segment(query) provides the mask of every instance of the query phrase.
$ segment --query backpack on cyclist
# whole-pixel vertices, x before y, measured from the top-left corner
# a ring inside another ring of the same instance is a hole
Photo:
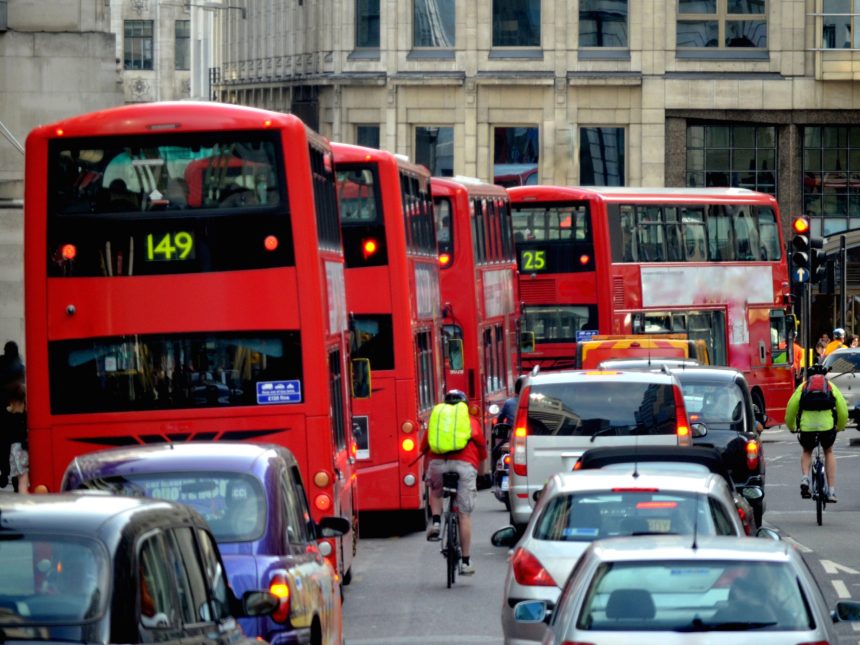
[[[441,403],[436,405],[431,412],[428,428],[428,444],[431,452],[435,454],[443,454],[458,451],[465,448],[471,436],[471,425],[467,403],[459,402],[455,404]]]
[[[800,410],[818,411],[825,410],[834,410],[836,403],[829,380],[822,374],[813,374],[807,380],[802,390],[799,403]]]

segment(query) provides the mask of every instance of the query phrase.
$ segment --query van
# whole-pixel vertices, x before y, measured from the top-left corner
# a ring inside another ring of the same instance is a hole
[[[668,370],[654,372],[632,371],[564,371],[530,376],[521,391],[511,443],[510,498],[511,523],[520,531],[525,528],[536,501],[536,496],[550,477],[557,472],[570,472],[581,454],[589,448],[603,446],[636,445],[692,445],[692,438],[686,410],[678,379]]]
[[[630,358],[644,359],[655,358],[693,359],[702,364],[710,364],[707,346],[703,339],[691,340],[684,334],[656,334],[627,336],[619,335],[597,335],[586,341],[582,341],[577,344],[577,360],[576,364],[579,369],[596,369],[601,362],[609,359]]]

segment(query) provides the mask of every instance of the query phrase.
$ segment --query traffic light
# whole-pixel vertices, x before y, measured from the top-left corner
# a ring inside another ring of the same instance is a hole
[[[800,216],[794,218],[792,225],[793,235],[791,243],[792,249],[792,275],[797,282],[806,282],[811,273],[810,243],[809,232],[809,220],[805,217]]]
[[[818,283],[825,279],[826,266],[827,262],[827,257],[822,249],[823,245],[823,238],[810,238],[809,243],[809,259],[810,283]]]

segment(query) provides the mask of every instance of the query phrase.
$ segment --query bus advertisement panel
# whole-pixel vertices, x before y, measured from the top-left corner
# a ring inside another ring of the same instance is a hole
[[[351,335],[353,432],[355,437],[360,511],[406,511],[420,527],[424,525],[426,500],[422,459],[418,459],[420,431],[426,426],[432,406],[442,400],[441,317],[438,264],[429,171],[399,156],[380,150],[333,142],[346,266],[347,301]]]
[[[341,515],[354,523],[356,494],[352,468],[347,379],[348,342],[343,263],[331,151],[326,141],[293,116],[236,106],[185,102],[130,105],[84,115],[33,130],[27,140],[25,203],[25,293],[29,394],[31,481],[55,491],[71,458],[99,448],[182,441],[255,440],[287,446],[299,462],[315,516]],[[320,544],[342,575],[347,575],[356,546],[353,534]]]
[[[444,322],[446,388],[458,388],[467,394],[474,414],[483,421],[485,436],[489,439],[494,417],[487,410],[493,404],[501,406],[512,393],[515,374],[518,370],[518,330],[519,305],[516,283],[516,268],[508,194],[503,188],[468,178],[447,179],[433,177],[432,187],[436,218]]]

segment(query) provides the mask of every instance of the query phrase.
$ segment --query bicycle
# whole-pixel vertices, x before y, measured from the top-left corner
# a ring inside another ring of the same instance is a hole
[[[810,486],[811,496],[816,501],[816,514],[817,524],[821,527],[823,520],[822,513],[826,507],[829,489],[825,474],[824,462],[821,456],[820,434],[816,432],[816,445],[814,451],[814,456],[811,468]]]
[[[462,554],[460,538],[459,521],[459,513],[457,508],[456,501],[459,479],[459,474],[455,472],[444,472],[442,486],[443,499],[448,498],[448,505],[444,512],[441,550],[442,556],[446,559],[447,579],[447,587],[450,588],[454,583]]]

